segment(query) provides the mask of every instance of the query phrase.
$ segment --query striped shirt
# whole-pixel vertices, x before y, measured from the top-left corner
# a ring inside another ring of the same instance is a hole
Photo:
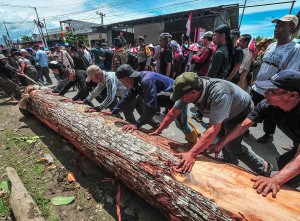
[[[115,97],[115,96],[123,98],[127,90],[117,78],[115,75],[115,72],[107,72],[103,71],[103,83],[99,83],[97,86],[90,94],[86,99],[86,100],[90,102],[99,95],[100,95],[102,91],[106,88],[107,88],[107,96],[103,102],[97,107],[97,111],[100,111],[106,108],[114,101]]]

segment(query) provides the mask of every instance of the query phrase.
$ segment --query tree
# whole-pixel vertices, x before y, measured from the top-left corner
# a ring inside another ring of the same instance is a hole
[[[66,40],[69,44],[74,44],[79,40],[85,41],[83,42],[86,44],[88,43],[88,39],[87,35],[72,35],[74,34],[70,31],[66,31],[68,32],[65,32],[65,36]]]
[[[28,41],[33,41],[32,37],[28,36],[23,36],[22,35],[21,40],[25,42]]]

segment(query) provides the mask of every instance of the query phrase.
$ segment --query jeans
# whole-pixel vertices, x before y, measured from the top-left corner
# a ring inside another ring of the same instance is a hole
[[[176,127],[180,129],[184,134],[188,134],[192,132],[193,130],[189,123],[188,124],[187,117],[188,109],[188,105],[186,105],[182,110],[178,117],[175,119],[175,123]],[[157,98],[157,106],[160,107],[164,107],[170,109],[174,106],[174,102],[170,100],[170,96],[166,95],[158,95]]]

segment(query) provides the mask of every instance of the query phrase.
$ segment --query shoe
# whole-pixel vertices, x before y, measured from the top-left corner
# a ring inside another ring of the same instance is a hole
[[[201,116],[197,113],[193,113],[191,117],[193,119],[200,123],[200,122],[204,122],[202,120],[203,117]]]
[[[273,165],[271,163],[267,162],[268,166],[267,170],[262,172],[260,175],[262,176],[269,177],[271,176],[271,173],[273,169]]]
[[[165,109],[162,113],[163,115],[167,115],[167,114],[169,110],[166,108]]]
[[[272,134],[264,134],[263,136],[257,139],[257,142],[260,143],[265,144],[273,141],[274,139]]]

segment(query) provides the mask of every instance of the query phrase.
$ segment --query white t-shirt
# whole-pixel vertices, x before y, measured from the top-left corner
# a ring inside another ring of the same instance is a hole
[[[263,62],[259,71],[256,81],[263,81],[268,80],[277,73],[282,70],[290,69],[300,71],[300,44],[293,41],[288,43],[283,45],[277,45],[277,42],[270,44],[265,53],[263,58]],[[251,88],[262,95],[266,91],[256,86],[255,82]]]
[[[243,48],[243,60],[241,65],[240,68],[239,72],[241,73],[244,70],[249,70],[253,59],[253,53],[250,49],[249,51],[249,48],[245,48],[244,50]]]

